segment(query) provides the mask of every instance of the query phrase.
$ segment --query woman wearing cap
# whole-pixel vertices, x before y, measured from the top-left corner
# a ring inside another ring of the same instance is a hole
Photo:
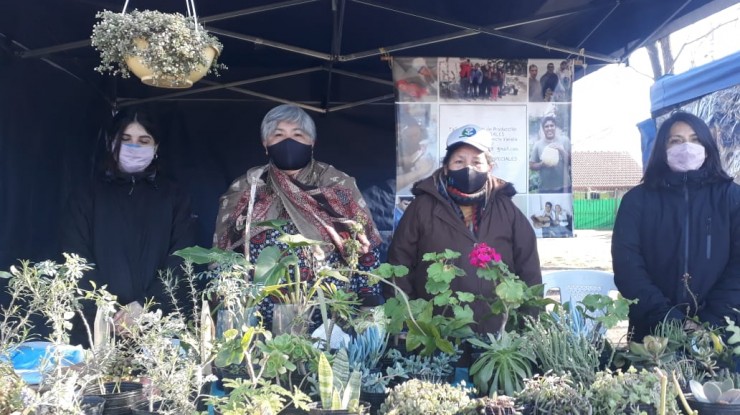
[[[658,323],[667,320],[682,322],[686,328],[696,328],[696,321],[717,326],[726,326],[725,316],[737,323],[740,306],[740,188],[723,170],[717,145],[708,127],[699,117],[679,111],[666,119],[660,127],[641,183],[625,195],[618,210],[612,240],[612,251],[615,282],[620,292],[626,298],[639,300],[630,307],[629,322],[633,340],[640,341],[653,330]]]
[[[476,125],[466,125],[455,130],[448,136],[446,154],[443,160],[443,166],[427,178],[415,184],[412,191],[416,198],[407,208],[395,232],[389,251],[389,262],[396,265],[406,265],[410,274],[395,281],[411,298],[425,297],[428,263],[422,260],[423,254],[448,249],[462,253],[456,263],[467,275],[452,281],[452,289],[487,296],[493,296],[493,284],[477,277],[476,270],[468,261],[468,256],[476,243],[484,242],[498,251],[509,268],[529,285],[541,284],[541,274],[535,234],[527,219],[511,200],[516,192],[513,185],[491,175],[494,161],[489,149],[493,139],[489,132]],[[476,300],[472,305],[478,325],[474,329],[480,333],[494,332],[499,325],[496,318],[487,318],[491,310],[487,301]]]
[[[299,259],[300,277],[309,281],[313,279],[315,269],[324,265],[346,268],[350,252],[344,247],[351,238],[350,226],[360,222],[363,230],[354,237],[360,244],[358,268],[365,271],[375,268],[379,263],[378,249],[381,239],[353,178],[331,166],[313,159],[316,131],[313,119],[299,107],[292,105],[280,105],[266,113],[261,126],[262,144],[269,158],[269,164],[251,169],[235,181],[221,198],[213,245],[226,250],[247,250],[252,263],[267,246],[277,246],[284,251],[288,247],[277,239],[282,233],[300,234],[307,238],[324,242],[322,246],[311,248],[299,248],[294,252]],[[364,306],[378,305],[382,298],[379,285],[369,287],[365,277],[353,275],[347,288],[357,293]],[[261,305],[261,313],[268,328],[271,324],[274,299],[268,298]],[[288,222],[279,230],[257,227],[253,224],[279,218]],[[334,281],[340,287],[344,286],[340,281]]]
[[[171,302],[159,277],[159,272],[169,269],[178,272],[180,261],[171,255],[175,251],[195,244],[195,224],[191,213],[189,199],[176,184],[160,175],[156,159],[161,136],[152,120],[144,112],[119,112],[114,120],[107,158],[103,173],[69,199],[67,216],[63,224],[61,245],[64,252],[77,254],[94,264],[94,270],[86,273],[83,282],[92,281],[99,287],[105,285],[123,306],[113,317],[119,331],[125,331],[124,325],[132,325],[132,314],[139,312],[147,299],[153,299],[166,310],[171,307]],[[87,344],[87,333],[81,322],[76,322],[72,334],[72,344]],[[88,323],[92,325],[96,308],[91,304],[83,310]]]

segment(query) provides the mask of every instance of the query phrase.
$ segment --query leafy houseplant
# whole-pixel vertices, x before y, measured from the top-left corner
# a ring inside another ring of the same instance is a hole
[[[406,350],[411,351],[421,347],[420,355],[429,356],[438,350],[451,355],[455,353],[454,344],[474,335],[471,325],[475,323],[472,310],[468,304],[475,299],[472,293],[452,290],[450,286],[452,279],[466,275],[464,271],[452,263],[460,254],[449,249],[442,253],[425,253],[422,260],[432,262],[427,271],[428,278],[424,288],[431,299],[418,298],[408,301],[401,295],[388,299],[385,305],[385,314],[391,318],[388,327],[389,334],[397,334],[401,332],[404,324],[409,328],[406,337]]]
[[[101,64],[95,69],[102,73],[109,72],[114,75],[119,74],[126,79],[132,71],[147,85],[169,88],[187,88],[208,73],[213,72],[217,74],[219,68],[225,68],[216,61],[223,47],[218,39],[211,35],[193,18],[186,17],[178,13],[165,13],[147,10],[141,11],[135,10],[129,13],[118,13],[110,11],[99,12],[96,16],[100,21],[94,25],[91,37],[93,47],[101,53]]]

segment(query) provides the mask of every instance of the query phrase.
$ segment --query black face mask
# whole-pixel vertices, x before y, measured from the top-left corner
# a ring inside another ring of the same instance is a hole
[[[308,165],[312,158],[312,145],[303,144],[293,139],[287,138],[277,143],[267,147],[268,154],[273,164],[278,168],[282,170],[298,170]]]
[[[447,175],[447,184],[464,193],[469,194],[474,193],[482,189],[488,178],[488,172],[480,172],[469,167],[458,170],[448,170]]]

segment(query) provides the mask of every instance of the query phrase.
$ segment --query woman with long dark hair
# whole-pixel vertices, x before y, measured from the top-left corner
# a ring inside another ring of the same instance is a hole
[[[616,284],[623,297],[639,300],[630,307],[630,328],[633,340],[639,341],[663,320],[679,320],[690,330],[702,322],[717,326],[726,325],[725,316],[736,321],[740,304],[740,188],[722,169],[717,145],[708,127],[700,118],[686,112],[676,112],[661,124],[642,182],[624,196],[618,212],[612,239],[613,268]]]
[[[94,264],[94,270],[86,273],[82,285],[92,281],[99,287],[105,285],[122,306],[113,317],[118,332],[125,331],[125,325],[131,325],[133,315],[141,310],[146,301],[152,299],[166,310],[172,305],[159,277],[159,272],[171,269],[177,272],[180,261],[171,255],[175,251],[195,244],[194,223],[188,198],[173,182],[160,175],[157,159],[161,134],[149,116],[139,111],[119,112],[108,135],[107,155],[102,172],[69,198],[67,212],[62,231],[62,251],[77,254]],[[87,337],[85,327],[77,321],[72,333],[72,343],[87,345]],[[95,315],[95,304],[85,304],[86,319],[91,325]]]

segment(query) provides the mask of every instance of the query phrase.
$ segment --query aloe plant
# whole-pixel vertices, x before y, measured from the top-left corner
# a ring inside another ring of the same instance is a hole
[[[357,370],[350,371],[348,357],[346,349],[341,348],[335,355],[333,364],[330,364],[325,354],[322,353],[319,358],[319,391],[322,409],[358,411],[359,407],[359,401],[361,385],[361,372]]]

